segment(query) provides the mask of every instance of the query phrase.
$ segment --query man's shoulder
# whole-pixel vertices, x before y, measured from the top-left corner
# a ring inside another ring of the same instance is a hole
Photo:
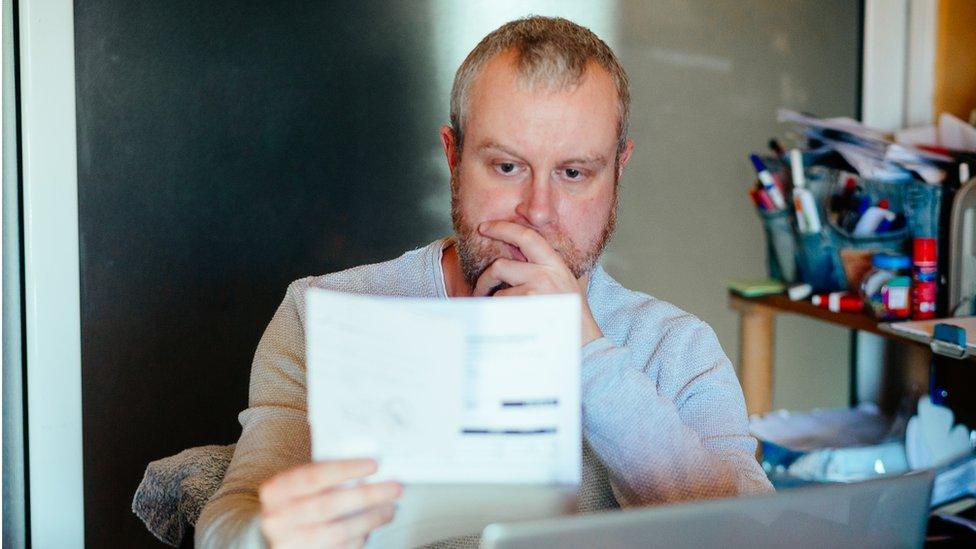
[[[707,324],[696,316],[667,301],[642,292],[629,289],[620,284],[599,266],[594,272],[594,284],[591,290],[591,307],[600,320],[607,325],[606,329],[623,339],[630,340],[636,337],[644,339],[655,336],[674,335],[683,332],[691,332],[710,328]]]
[[[615,343],[630,348],[635,365],[654,378],[663,394],[676,395],[691,381],[705,372],[718,368],[717,375],[734,384],[734,373],[713,329],[698,317],[668,302],[643,293],[627,289],[604,273],[605,277],[596,292],[605,302],[601,315],[597,319],[606,336]]]
[[[331,273],[309,276],[293,281],[287,291],[302,300],[310,287],[348,293],[409,297],[428,297],[436,294],[436,280],[434,264],[437,247],[442,245],[442,241],[436,241],[425,246],[408,251],[396,258],[376,263],[366,264]]]

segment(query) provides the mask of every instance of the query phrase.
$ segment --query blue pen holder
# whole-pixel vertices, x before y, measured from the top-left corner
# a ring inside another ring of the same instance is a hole
[[[809,283],[815,292],[829,292],[842,290],[847,288],[847,283],[838,251],[832,239],[824,231],[816,233],[798,235],[798,250],[797,259],[801,281]]]
[[[822,228],[818,233],[801,234],[795,228],[795,213],[792,208],[776,212],[758,212],[763,224],[767,245],[767,266],[770,277],[788,283],[799,281],[809,283],[816,292],[856,290],[864,273],[870,268],[873,253],[881,251],[910,254],[912,237],[937,237],[941,188],[909,177],[891,180],[857,179],[857,185],[873,205],[884,199],[888,200],[891,211],[903,214],[907,224],[895,230],[864,236],[855,236],[840,226],[830,208],[830,197],[841,192],[850,174],[841,171],[813,165],[805,171],[806,186],[814,196]],[[782,170],[782,163],[777,159],[765,159],[768,167],[775,172]]]
[[[762,222],[767,244],[767,266],[769,277],[787,283],[796,282],[798,273],[796,257],[797,253],[793,224],[793,214],[791,209],[774,212],[758,211]]]
[[[847,289],[847,284],[836,244],[830,236],[826,227],[826,208],[831,188],[831,170],[820,167],[813,167],[805,170],[806,188],[811,192],[818,207],[818,217],[821,222],[822,230],[816,233],[797,233],[797,259],[800,280],[811,285],[815,292],[829,292]]]
[[[916,180],[911,180],[904,190],[904,205],[909,227],[912,237],[929,238],[937,238],[939,231],[940,206],[942,201],[942,187]]]
[[[871,267],[871,257],[876,252],[889,252],[910,255],[912,236],[937,235],[939,198],[940,188],[907,177],[889,180],[857,179],[857,186],[874,206],[882,200],[887,200],[891,211],[903,215],[907,221],[904,227],[878,234],[856,236],[842,226],[829,207],[830,195],[841,193],[850,174],[834,170],[826,170],[824,177],[818,181],[819,192],[823,194],[818,201],[824,211],[825,231],[837,253],[835,261],[841,265],[844,275],[843,288],[854,290],[859,287],[861,278]]]

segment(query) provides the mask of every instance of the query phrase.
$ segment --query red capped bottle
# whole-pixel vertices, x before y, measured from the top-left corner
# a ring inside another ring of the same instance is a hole
[[[937,240],[933,238],[915,238],[913,249],[912,298],[912,320],[922,320],[934,318],[935,314],[937,287]]]

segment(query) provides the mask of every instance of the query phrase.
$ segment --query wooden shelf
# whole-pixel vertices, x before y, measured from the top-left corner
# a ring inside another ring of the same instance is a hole
[[[771,410],[773,398],[774,346],[775,317],[779,314],[794,314],[815,319],[844,328],[872,333],[888,339],[928,349],[928,344],[902,335],[881,329],[877,320],[865,313],[834,313],[817,307],[806,301],[791,301],[784,295],[774,295],[752,298],[743,297],[730,291],[728,295],[730,307],[738,312],[740,319],[739,342],[739,374],[748,414],[763,414]]]
[[[730,307],[741,312],[746,309],[757,307],[765,307],[772,309],[774,313],[791,313],[817,319],[832,324],[851,329],[872,333],[888,339],[928,348],[927,344],[901,335],[880,329],[879,322],[867,313],[835,313],[818,307],[805,300],[793,301],[781,294],[750,298],[741,296],[730,291],[729,296]]]

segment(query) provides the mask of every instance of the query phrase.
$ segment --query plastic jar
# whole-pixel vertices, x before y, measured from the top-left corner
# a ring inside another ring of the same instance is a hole
[[[877,253],[872,258],[872,268],[862,278],[860,288],[860,294],[866,305],[874,314],[880,320],[908,319],[911,314],[911,270],[912,260],[908,256],[890,253]]]

